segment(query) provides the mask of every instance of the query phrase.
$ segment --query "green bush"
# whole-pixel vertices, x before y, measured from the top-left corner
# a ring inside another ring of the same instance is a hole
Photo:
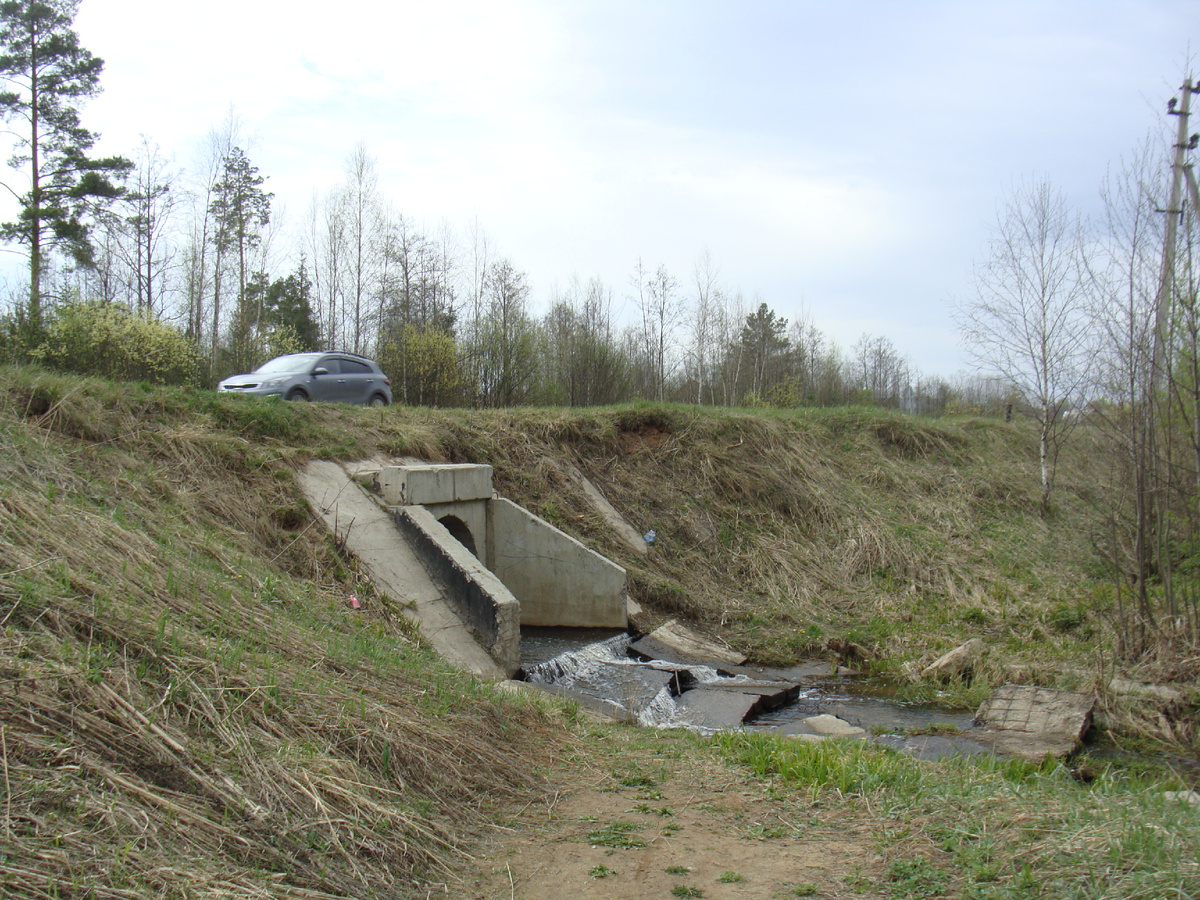
[[[142,381],[165,385],[180,385],[198,382],[199,362],[194,346],[176,329],[157,320],[143,318],[114,303],[76,301],[60,307],[47,329],[45,341],[32,351],[32,356],[49,367],[64,371],[130,381]]]

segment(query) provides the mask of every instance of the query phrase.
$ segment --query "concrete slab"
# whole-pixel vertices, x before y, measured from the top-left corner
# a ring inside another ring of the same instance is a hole
[[[626,628],[626,573],[624,569],[506,498],[493,498],[487,505],[489,521],[488,565],[521,603],[521,624],[531,626],[588,627]]]
[[[676,702],[687,721],[695,723],[703,727],[720,728],[737,727],[753,716],[775,709],[795,700],[799,690],[798,685],[781,683],[752,685],[744,684],[724,684],[716,682],[697,685],[683,693]]]
[[[733,692],[692,690],[684,693],[676,701],[681,718],[696,726],[717,729],[735,728],[743,723],[752,713],[761,698],[748,694]]]
[[[559,467],[568,481],[580,489],[591,505],[627,548],[639,555],[647,555],[649,547],[641,534],[627,522],[624,518],[609,502],[593,483],[576,468],[568,463],[558,463]]]
[[[445,601],[425,568],[392,522],[390,515],[336,463],[315,460],[299,473],[299,482],[309,502],[328,527],[362,563],[378,589],[404,608],[403,613],[418,625],[423,635],[443,659],[476,675],[487,678],[504,678],[505,674],[477,642],[466,626]]]
[[[1066,756],[1078,749],[1084,736],[1091,727],[1095,698],[1089,694],[1054,690],[1032,686],[1010,684],[999,688],[979,707],[975,721],[986,729],[973,735],[993,743],[999,751],[1039,760],[1047,755],[1058,757]]]
[[[413,505],[391,510],[392,517],[414,551],[448,594],[447,598],[454,609],[473,630],[496,663],[511,677],[520,667],[520,633],[521,607],[516,597],[440,522],[427,507]]]
[[[709,640],[680,624],[675,620],[671,620],[633,644],[630,649],[645,659],[659,659],[686,664],[701,664],[715,666],[739,666],[747,660],[745,656],[725,646]]]

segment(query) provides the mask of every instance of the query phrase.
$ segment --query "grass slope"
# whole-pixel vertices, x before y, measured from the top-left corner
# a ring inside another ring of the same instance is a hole
[[[1091,561],[1087,467],[1063,470],[1055,516],[1038,515],[1035,446],[1024,427],[976,419],[935,424],[879,411],[843,410],[766,414],[647,405],[584,411],[369,410],[286,404],[0,369],[0,712],[4,826],[0,887],[11,897],[264,896],[423,896],[422,883],[447,877],[497,803],[539,789],[538,772],[555,750],[580,739],[553,707],[515,699],[444,669],[332,543],[304,504],[293,473],[308,460],[403,456],[494,465],[498,490],[627,566],[632,594],[648,607],[648,622],[677,615],[728,640],[762,662],[786,662],[829,649],[869,656],[880,670],[910,670],[969,637],[982,637],[990,648],[974,690],[1014,674],[1056,683],[1084,680],[1107,651],[1106,590]],[[628,552],[564,473],[566,462],[582,470],[637,529],[659,534],[648,556]]]
[[[416,896],[418,883],[449,869],[463,841],[494,804],[531,787],[550,725],[540,710],[494,695],[491,689],[444,670],[339,555],[299,501],[292,469],[312,451],[291,446],[320,443],[357,426],[352,412],[315,409],[307,415],[189,395],[4,372],[0,397],[0,749],[3,755],[4,823],[0,892],[5,897],[251,896],[255,897]],[[366,609],[354,613],[346,599],[356,591]]]

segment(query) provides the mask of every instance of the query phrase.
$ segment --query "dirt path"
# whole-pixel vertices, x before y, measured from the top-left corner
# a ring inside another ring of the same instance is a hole
[[[783,797],[763,783],[741,775],[684,740],[659,742],[621,734],[602,769],[582,767],[598,763],[573,760],[549,773],[551,789],[548,799],[528,803],[477,852],[477,865],[460,896],[480,900],[542,900],[701,897],[711,900],[779,900],[796,897],[843,898],[888,897],[882,883],[886,867],[870,824],[843,810],[828,808],[805,797]]]

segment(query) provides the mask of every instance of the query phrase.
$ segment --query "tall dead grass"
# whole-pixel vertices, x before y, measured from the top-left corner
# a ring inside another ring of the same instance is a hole
[[[0,395],[0,781],[3,788],[0,875],[4,897],[268,897],[425,896],[429,882],[452,880],[458,859],[497,802],[536,788],[543,736],[556,728],[537,707],[500,697],[439,666],[306,516],[271,514],[299,503],[287,462],[296,449],[250,427],[235,435],[213,427],[188,398],[12,374]],[[367,608],[354,614],[345,601],[356,590]],[[319,435],[323,410],[307,424]]]

